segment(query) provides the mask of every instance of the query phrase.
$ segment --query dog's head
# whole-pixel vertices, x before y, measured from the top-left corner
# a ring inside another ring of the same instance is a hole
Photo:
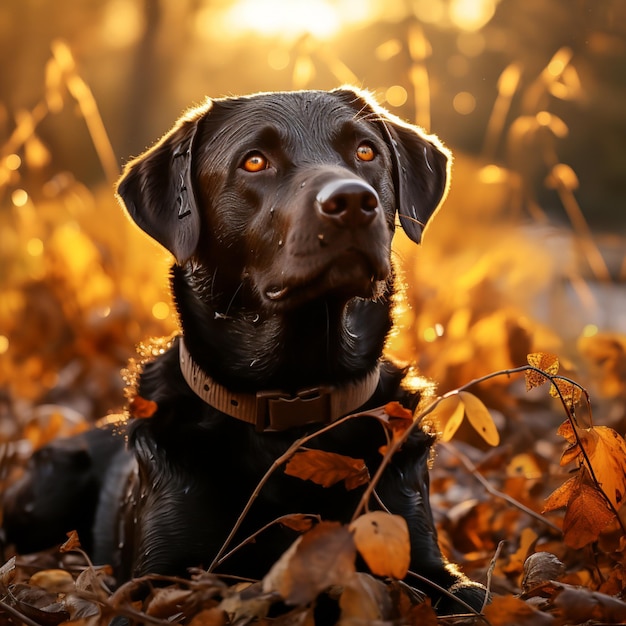
[[[212,294],[223,293],[227,299],[244,293],[272,309],[289,308],[329,293],[345,298],[376,296],[390,273],[390,244],[397,215],[406,234],[417,243],[447,190],[449,155],[437,139],[389,114],[362,91],[344,88],[328,92],[316,91],[268,93],[246,97],[212,100],[186,114],[156,145],[127,166],[117,190],[130,216],[142,229],[171,252],[179,265],[202,266],[210,277]]]

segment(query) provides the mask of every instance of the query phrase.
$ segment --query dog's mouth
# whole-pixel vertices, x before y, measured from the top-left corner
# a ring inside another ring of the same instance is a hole
[[[390,271],[388,266],[375,268],[369,258],[364,254],[355,250],[348,250],[335,258],[324,266],[301,276],[285,276],[280,284],[268,284],[263,290],[264,297],[275,305],[308,301],[323,296],[332,296],[348,298],[357,297],[369,298],[377,296],[380,289],[380,283],[386,279]]]

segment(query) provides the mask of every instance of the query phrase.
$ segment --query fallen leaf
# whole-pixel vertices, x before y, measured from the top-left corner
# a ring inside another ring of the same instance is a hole
[[[288,605],[305,605],[313,601],[321,592],[334,585],[346,585],[355,572],[356,547],[352,533],[344,526],[336,522],[322,522],[314,528],[297,539],[272,567],[261,583],[264,592],[277,592]]]
[[[353,533],[356,547],[374,575],[387,576],[398,579],[405,578],[410,564],[410,542],[407,524],[404,518],[381,511],[374,511],[360,516],[350,524],[350,529]]]
[[[341,612],[340,623],[351,623],[355,620],[361,620],[365,623],[369,623],[373,620],[382,620],[389,619],[391,610],[390,599],[386,585],[381,581],[365,573],[357,572],[345,586],[339,600],[339,605]]]
[[[350,490],[368,483],[370,478],[368,470],[363,460],[321,450],[307,450],[296,453],[285,466],[285,474],[310,481],[325,487],[329,487],[341,481],[345,482],[346,489]]]
[[[553,601],[554,606],[558,608],[561,617],[566,621],[572,620],[573,623],[580,624],[590,621],[616,624],[626,622],[626,603],[616,598],[581,587],[575,587],[568,585],[562,585],[562,589],[556,596]]]
[[[192,619],[189,624],[189,626],[224,626],[226,622],[226,615],[222,610],[215,608],[210,608],[208,609],[204,609],[197,613]]]
[[[29,581],[29,583],[52,593],[67,593],[74,590],[75,586],[73,577],[68,571],[59,569],[51,569],[47,570],[41,570],[33,574]]]
[[[554,623],[554,617],[548,614],[540,612],[522,600],[512,596],[495,596],[492,601],[485,609],[484,614],[490,626],[546,626]]]
[[[524,574],[521,585],[522,592],[526,593],[543,582],[547,581],[556,580],[565,573],[565,565],[553,554],[546,552],[538,552],[529,556],[524,563]]]

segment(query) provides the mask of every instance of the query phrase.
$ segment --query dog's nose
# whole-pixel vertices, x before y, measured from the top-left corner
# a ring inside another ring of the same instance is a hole
[[[366,226],[373,221],[378,211],[379,201],[376,191],[368,184],[359,180],[347,179],[333,181],[324,185],[317,195],[316,207],[320,216],[324,219],[330,221],[340,227],[353,228]]]

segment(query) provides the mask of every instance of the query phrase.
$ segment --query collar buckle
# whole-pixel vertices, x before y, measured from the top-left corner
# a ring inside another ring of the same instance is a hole
[[[264,391],[256,393],[256,428],[258,432],[280,431],[312,423],[321,424],[327,424],[333,421],[331,401],[331,396],[334,390],[333,386],[321,386],[299,391],[294,397],[280,391]]]

